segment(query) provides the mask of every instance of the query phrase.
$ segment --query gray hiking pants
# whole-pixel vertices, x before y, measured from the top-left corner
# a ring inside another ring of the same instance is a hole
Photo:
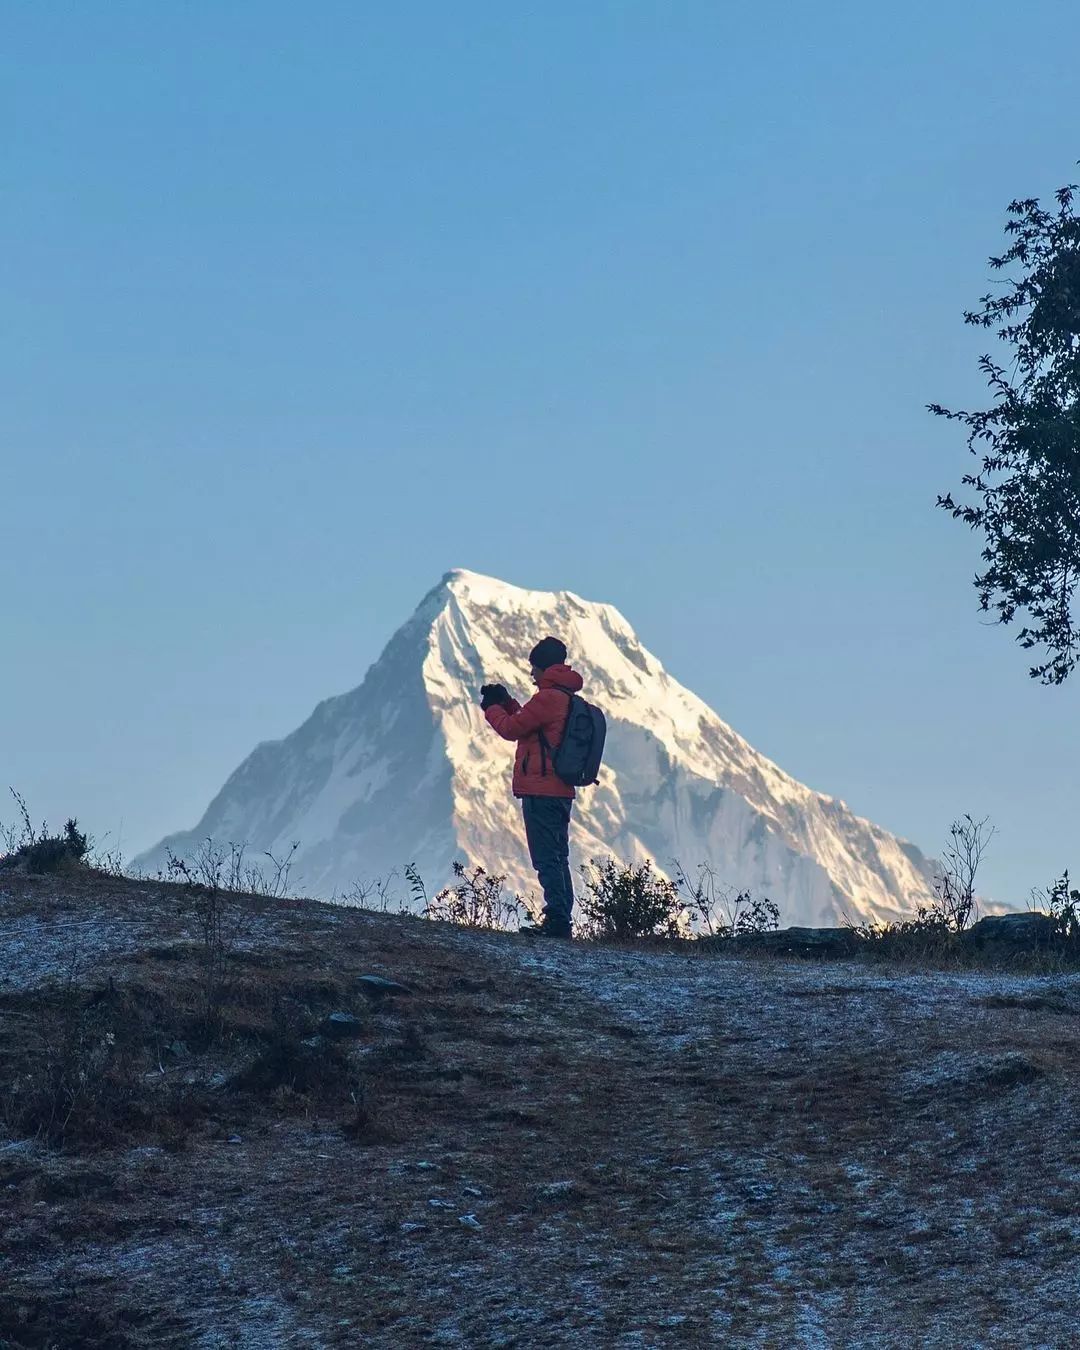
[[[572,799],[540,796],[523,796],[521,801],[529,854],[543,892],[545,919],[552,926],[569,927],[574,897],[569,861],[568,833],[573,803]]]

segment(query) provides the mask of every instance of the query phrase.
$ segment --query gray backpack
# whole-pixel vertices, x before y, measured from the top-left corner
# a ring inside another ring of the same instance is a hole
[[[548,758],[556,775],[567,785],[575,787],[596,785],[606,738],[606,720],[602,711],[576,694],[560,686],[555,686],[568,695],[569,703],[562,739],[553,752],[541,730],[539,734],[543,761]]]

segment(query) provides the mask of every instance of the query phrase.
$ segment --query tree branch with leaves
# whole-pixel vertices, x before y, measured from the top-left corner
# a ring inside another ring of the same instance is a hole
[[[1055,209],[1044,209],[1036,198],[1012,201],[1005,230],[1011,242],[1003,256],[990,258],[992,269],[1009,273],[1003,292],[982,296],[979,309],[965,313],[966,323],[992,330],[1012,351],[1007,365],[984,353],[979,363],[993,397],[992,407],[981,411],[953,410],[931,403],[929,411],[967,426],[969,450],[980,459],[979,471],[964,476],[963,484],[975,493],[975,500],[959,504],[951,493],[938,497],[938,505],[984,536],[984,570],[974,578],[981,608],[1006,625],[1021,615],[1020,646],[1038,654],[1029,674],[1047,684],[1062,684],[1080,660],[1080,623],[1075,612],[1075,593],[1080,574],[1080,218],[1074,208],[1077,184],[1058,189]]]

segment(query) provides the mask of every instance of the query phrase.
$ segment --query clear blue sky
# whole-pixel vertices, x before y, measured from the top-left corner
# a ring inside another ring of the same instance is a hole
[[[1080,11],[1074,3],[717,3],[180,3],[15,1],[3,14],[0,395],[0,776],[55,822],[71,811],[130,852],[191,823],[255,742],[290,732],[322,697],[352,687],[426,590],[452,565],[615,602],[672,672],[788,771],[934,852],[955,813],[991,814],[998,826],[985,877],[997,898],[1017,901],[1068,863],[1075,867],[1080,683],[1049,691],[1032,683],[1008,631],[981,625],[972,586],[977,543],[933,505],[968,467],[960,432],[925,415],[924,403],[981,400],[975,361],[986,339],[961,324],[961,311],[984,291],[1008,201],[1074,179],[1080,150]],[[596,510],[589,525],[560,520],[569,482]]]

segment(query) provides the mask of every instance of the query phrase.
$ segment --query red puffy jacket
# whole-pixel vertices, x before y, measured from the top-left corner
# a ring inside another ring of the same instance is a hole
[[[484,714],[492,728],[505,739],[517,742],[512,788],[515,797],[542,796],[575,798],[575,790],[556,776],[550,762],[550,755],[542,748],[539,732],[542,731],[548,747],[553,751],[561,742],[569,710],[569,700],[564,690],[574,693],[581,691],[584,682],[581,676],[567,665],[559,664],[550,667],[541,675],[537,692],[523,708],[513,699],[506,705],[489,707]]]

